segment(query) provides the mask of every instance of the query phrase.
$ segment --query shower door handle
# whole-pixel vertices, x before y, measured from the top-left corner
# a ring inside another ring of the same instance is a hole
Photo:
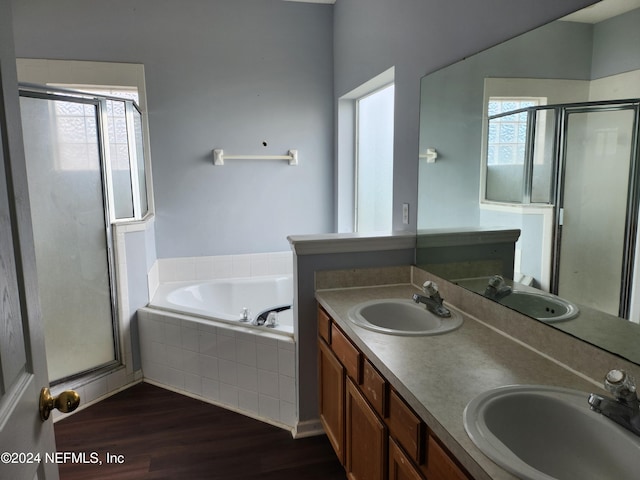
[[[50,392],[49,388],[43,387],[40,392],[39,405],[40,417],[42,421],[46,421],[49,417],[51,412],[54,408],[59,410],[60,412],[67,413],[74,411],[78,406],[80,402],[80,396],[75,390],[67,390],[60,393],[57,397],[53,397]]]

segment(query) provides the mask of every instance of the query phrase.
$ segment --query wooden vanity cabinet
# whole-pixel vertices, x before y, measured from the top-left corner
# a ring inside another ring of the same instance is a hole
[[[320,419],[329,440],[340,461],[344,466],[345,418],[344,410],[345,396],[345,369],[332,352],[329,347],[323,340],[318,340],[318,349],[319,389],[319,401]]]
[[[320,420],[337,455],[351,480],[472,480],[433,435],[427,426],[385,379],[322,308],[318,305],[318,332],[319,398]]]
[[[460,468],[446,450],[440,444],[433,435],[429,434],[427,442],[427,461],[423,469],[426,475],[429,480],[469,480],[470,477]]]
[[[345,464],[347,475],[350,480],[386,480],[387,462],[387,427],[370,406],[356,385],[348,377],[346,391],[346,460]]]

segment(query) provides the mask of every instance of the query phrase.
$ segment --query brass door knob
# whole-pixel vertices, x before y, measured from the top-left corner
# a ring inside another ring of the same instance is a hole
[[[67,390],[62,392],[56,397],[52,396],[49,388],[43,387],[40,394],[39,405],[40,417],[42,421],[46,421],[49,417],[51,412],[54,408],[59,410],[60,412],[67,413],[74,411],[80,403],[80,397],[78,393],[72,390]]]

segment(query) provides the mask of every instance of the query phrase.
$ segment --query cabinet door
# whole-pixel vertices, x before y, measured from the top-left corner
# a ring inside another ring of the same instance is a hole
[[[389,437],[389,480],[423,480],[422,476],[413,465],[407,456],[393,439]]]
[[[344,368],[337,359],[323,340],[318,340],[319,398],[319,409],[320,419],[326,433],[341,463],[344,464],[344,426],[345,422],[344,407],[345,397],[344,390],[345,372]]]
[[[431,434],[428,435],[427,456],[427,478],[430,480],[469,480],[470,478],[456,463],[448,452],[443,449]]]
[[[387,453],[387,429],[352,381],[347,377],[346,388],[346,465],[347,475],[350,480],[382,480],[386,479]]]

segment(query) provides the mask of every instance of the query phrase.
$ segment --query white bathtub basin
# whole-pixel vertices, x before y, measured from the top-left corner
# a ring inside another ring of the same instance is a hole
[[[418,305],[410,299],[381,299],[365,302],[357,305],[350,310],[348,317],[352,322],[360,326],[377,332],[395,335],[417,336],[442,334],[457,329],[463,322],[462,317],[455,312],[451,312],[451,317],[441,318],[430,312],[422,304]]]
[[[251,321],[265,311],[293,304],[293,282],[291,274],[209,280],[207,281],[166,283],[159,285],[149,305],[151,307],[181,314],[193,315],[198,317],[237,324],[244,327],[251,328],[250,322],[240,323],[245,309]],[[290,308],[278,313],[278,327],[268,330],[274,333],[282,332],[293,335],[294,327],[293,310]]]
[[[547,386],[515,385],[491,389],[472,400],[464,411],[464,426],[471,439],[482,452],[505,469],[526,480],[601,480],[605,479],[634,480],[640,478],[640,438],[602,415],[591,411],[587,401],[589,393]]]

